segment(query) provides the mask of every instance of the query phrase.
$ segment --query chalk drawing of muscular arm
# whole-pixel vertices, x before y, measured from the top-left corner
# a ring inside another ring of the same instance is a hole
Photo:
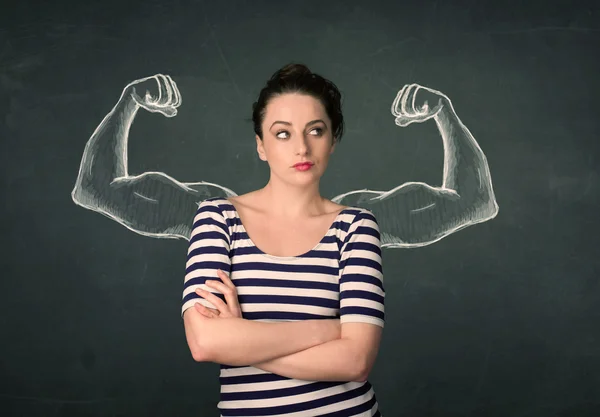
[[[71,194],[74,202],[83,207],[103,214],[132,230],[143,235],[162,238],[180,238],[189,239],[192,227],[191,223],[199,203],[207,198],[236,196],[233,191],[219,185],[206,182],[182,183],[162,172],[148,172],[134,176],[129,175],[127,157],[128,139],[131,126],[139,109],[161,114],[166,117],[174,117],[182,101],[180,92],[175,82],[168,76],[159,74],[154,76],[134,81],[125,87],[117,103],[105,117],[93,133],[85,147],[76,183]]]
[[[420,123],[433,119],[442,138],[444,153],[444,161],[442,185],[436,188],[421,182],[407,182],[388,191],[376,191],[365,189],[354,191],[335,197],[332,201],[348,205],[358,206],[371,210],[377,218],[380,225],[382,247],[391,248],[407,248],[424,246],[435,242],[463,228],[492,219],[497,215],[499,208],[494,195],[490,173],[486,157],[470,132],[457,115],[449,98],[440,92],[417,84],[403,86],[392,103],[391,111],[395,118],[396,125],[404,127],[414,123]]]
[[[86,145],[72,196],[74,202],[82,207],[99,212],[140,234],[153,237],[190,239],[191,221],[200,202],[207,198],[236,196],[235,192],[217,184],[205,182],[182,183],[161,172],[149,172],[130,177],[127,168],[127,145],[130,128],[140,108],[174,118],[181,103],[181,95],[175,82],[168,76],[159,74],[135,81],[126,86],[118,102],[97,127]],[[367,208],[375,214],[380,224],[383,247],[395,248],[425,246],[463,228],[495,217],[498,212],[486,158],[473,137],[457,116],[449,99],[438,91],[414,84],[402,87],[392,105],[392,112],[399,127],[434,119],[444,144],[444,175],[442,185],[436,188],[423,183],[411,182],[403,184],[389,191],[357,190],[337,196],[331,200],[343,204]]]

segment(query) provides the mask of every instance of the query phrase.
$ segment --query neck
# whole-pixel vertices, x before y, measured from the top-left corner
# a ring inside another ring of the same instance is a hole
[[[268,207],[269,214],[275,218],[298,219],[320,215],[324,213],[325,209],[325,202],[319,191],[319,184],[317,183],[300,187],[296,187],[276,181],[271,179],[261,191],[262,197]]]

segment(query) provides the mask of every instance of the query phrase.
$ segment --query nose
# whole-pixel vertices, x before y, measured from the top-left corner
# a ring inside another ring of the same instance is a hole
[[[295,148],[296,146],[296,151],[298,155],[302,155],[307,154],[309,149],[308,140],[304,135],[299,135],[296,137],[300,138],[296,141]]]

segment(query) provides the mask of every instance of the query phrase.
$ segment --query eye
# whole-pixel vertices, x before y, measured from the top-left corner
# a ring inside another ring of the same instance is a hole
[[[280,137],[280,136],[282,133],[289,134],[287,131],[283,130],[276,132],[276,137],[279,139],[286,139],[287,137],[283,138],[285,137]]]
[[[289,137],[289,132],[285,130],[281,130],[277,132],[275,136],[279,139],[288,139]],[[312,135],[317,136],[322,136],[325,129],[321,127],[316,127],[318,128],[311,129],[310,131]],[[281,134],[285,134],[287,136],[282,137]],[[313,132],[318,132],[315,134],[311,132]]]
[[[311,130],[311,132],[318,131],[317,136],[321,136],[323,133],[324,129],[320,127],[316,128],[315,128]]]

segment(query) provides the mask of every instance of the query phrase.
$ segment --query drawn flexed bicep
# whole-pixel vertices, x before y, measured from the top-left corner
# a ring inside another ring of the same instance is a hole
[[[456,114],[448,97],[441,92],[416,84],[403,86],[392,103],[391,111],[398,126],[405,127],[413,123],[421,123],[431,120],[435,121],[442,139],[444,150],[444,166],[441,186],[436,187],[420,182],[406,182],[388,191],[376,191],[365,189],[353,191],[337,196],[333,200],[342,204],[359,206],[371,210],[376,216],[380,224],[382,239],[382,247],[414,247],[428,245],[468,226],[490,220],[496,216],[499,208],[494,195],[489,167],[485,156],[475,139]]]
[[[166,117],[174,117],[177,113],[177,109],[182,103],[181,94],[176,84],[169,76],[159,74],[154,76],[137,80],[127,85],[117,103],[102,121],[90,138],[85,147],[76,183],[72,193],[73,200],[78,205],[103,214],[136,232],[153,237],[175,237],[188,238],[192,220],[198,204],[205,199],[213,197],[224,197],[236,195],[233,191],[219,185],[206,182],[182,183],[164,173],[152,172],[134,176],[129,176],[127,164],[127,147],[130,128],[139,109],[161,114]]]

